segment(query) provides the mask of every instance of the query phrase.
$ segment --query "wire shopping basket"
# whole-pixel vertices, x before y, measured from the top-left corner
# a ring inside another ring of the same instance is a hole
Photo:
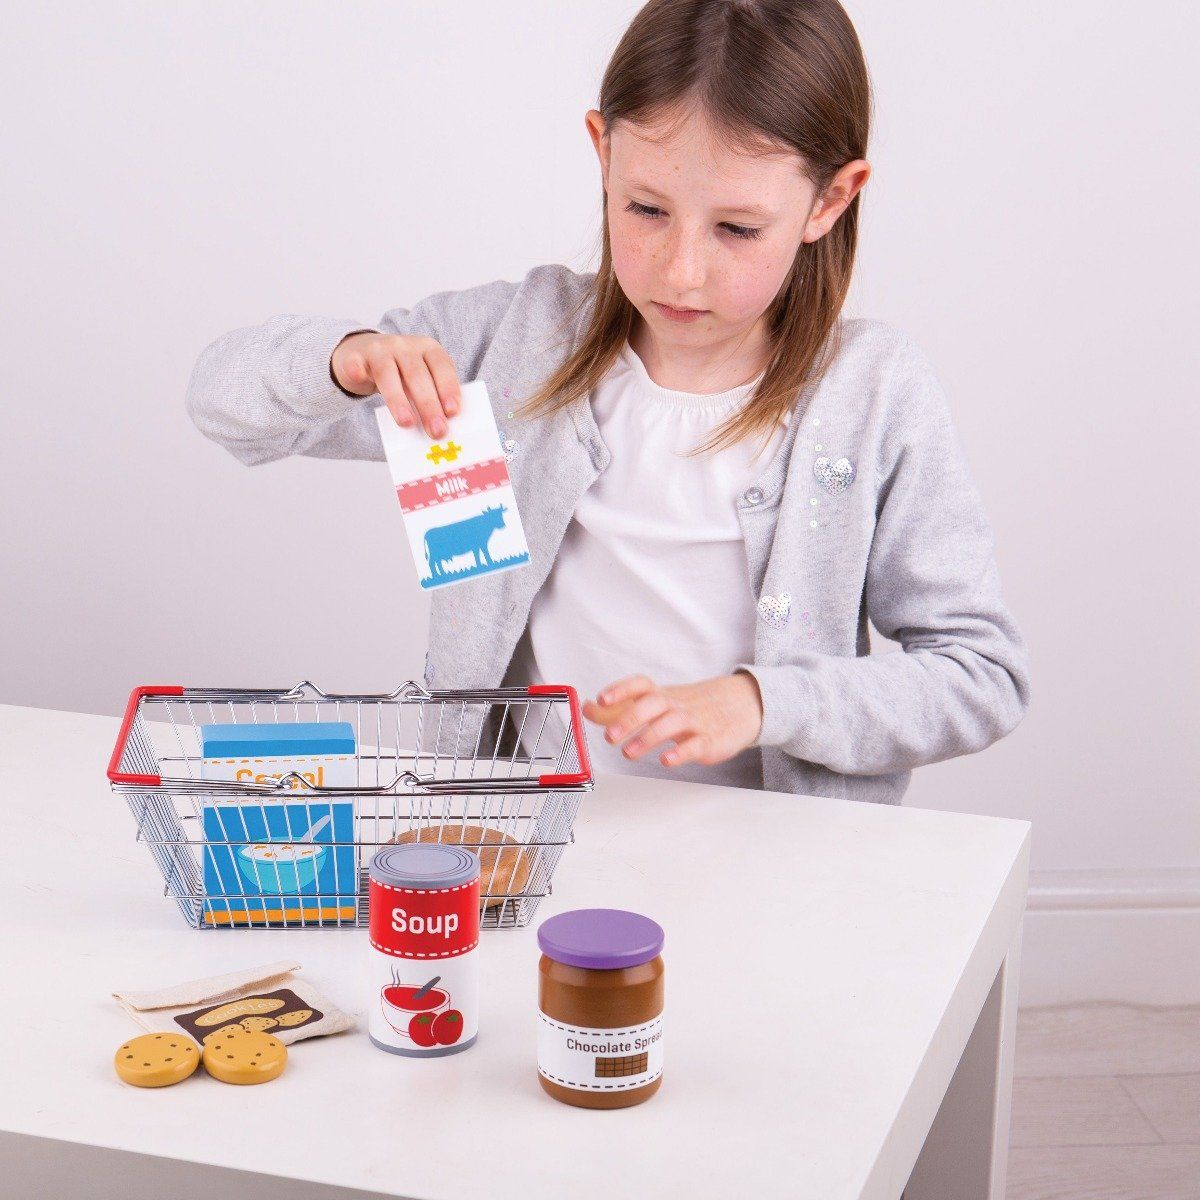
[[[483,928],[513,928],[527,925],[546,894],[584,796],[593,782],[577,693],[567,685],[431,691],[410,680],[388,695],[329,695],[306,681],[289,690],[240,690],[170,687],[137,687],[130,696],[108,771],[113,792],[124,796],[164,880],[164,888],[193,928],[364,927],[367,923],[367,869],[377,848],[392,841],[443,841],[461,845],[480,856]],[[204,758],[204,725],[349,722],[355,751],[337,762],[348,781],[335,785],[313,770],[269,773],[269,759],[225,759],[234,778],[214,778],[214,760]]]

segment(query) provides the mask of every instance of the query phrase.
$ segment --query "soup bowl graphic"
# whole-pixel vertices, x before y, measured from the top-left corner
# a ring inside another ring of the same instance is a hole
[[[387,1022],[396,1033],[411,1042],[410,1027],[413,1017],[420,1013],[438,1014],[449,1006],[448,992],[436,987],[431,988],[418,1000],[414,999],[416,993],[421,990],[419,986],[411,986],[391,984],[381,988],[381,1001],[383,1014]]]
[[[267,894],[297,893],[315,880],[327,853],[327,846],[313,843],[259,843],[240,847],[236,854],[238,868],[246,879],[259,890]]]

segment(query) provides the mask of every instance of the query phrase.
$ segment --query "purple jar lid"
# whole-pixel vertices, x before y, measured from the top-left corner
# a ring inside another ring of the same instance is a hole
[[[650,961],[661,953],[664,943],[664,931],[658,923],[647,917],[626,910],[593,908],[568,911],[550,918],[541,924],[537,933],[539,948],[550,958],[561,963],[592,969],[616,969],[635,966]]]
[[[473,853],[457,845],[438,843],[402,843],[382,847],[374,856],[369,869],[370,878],[386,885],[418,889],[440,890],[468,883],[480,874],[480,861]]]

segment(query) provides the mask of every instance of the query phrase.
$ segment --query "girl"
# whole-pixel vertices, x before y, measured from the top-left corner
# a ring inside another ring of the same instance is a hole
[[[990,530],[931,365],[915,343],[882,322],[840,317],[854,262],[869,120],[869,80],[855,31],[837,0],[651,0],[631,22],[604,75],[598,108],[585,116],[603,180],[604,214],[599,271],[582,275],[558,264],[387,312],[373,331],[350,321],[282,316],[220,338],[199,357],[189,389],[188,408],[199,429],[250,465],[291,455],[383,459],[373,407],[440,440],[459,408],[458,380],[484,378],[493,397],[532,564],[433,591],[426,684],[444,689],[568,681],[587,697],[583,714],[605,732],[592,740],[594,768],[808,794],[898,803],[915,766],[982,749],[1014,728],[1028,705],[1026,650],[1000,595]],[[870,656],[868,621],[905,652]]]

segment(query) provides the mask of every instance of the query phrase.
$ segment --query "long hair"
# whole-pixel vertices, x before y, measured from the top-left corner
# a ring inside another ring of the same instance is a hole
[[[652,123],[679,107],[698,107],[712,129],[748,153],[789,149],[800,155],[805,173],[820,198],[840,167],[866,155],[872,100],[869,77],[855,29],[837,0],[651,0],[636,15],[613,53],[602,80],[598,106],[607,132],[619,118],[638,124]],[[692,453],[717,449],[774,429],[807,383],[816,382],[837,351],[839,315],[849,289],[858,237],[860,195],[856,195],[831,229],[815,242],[801,243],[790,271],[766,313],[772,357],[752,397]],[[638,316],[613,272],[605,193],[599,269],[563,323],[565,329],[588,303],[593,305],[589,323],[561,365],[519,406],[522,418],[558,412],[597,385],[615,361]]]

